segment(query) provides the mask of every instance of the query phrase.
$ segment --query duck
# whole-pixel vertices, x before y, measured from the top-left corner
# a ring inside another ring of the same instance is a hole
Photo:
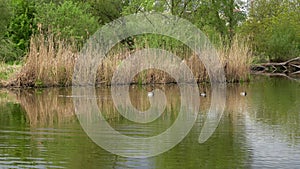
[[[150,93],[149,91],[147,95],[149,96],[147,97],[153,97],[154,96],[154,92],[152,91]]]
[[[201,93],[200,94],[201,97],[206,97],[206,92],[203,92]]]
[[[248,92],[244,91],[239,94],[242,96],[246,96],[248,94],[246,93]]]

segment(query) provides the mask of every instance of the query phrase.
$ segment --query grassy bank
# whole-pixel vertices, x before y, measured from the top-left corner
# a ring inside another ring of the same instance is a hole
[[[72,85],[72,75],[75,62],[78,57],[78,51],[74,44],[66,43],[65,41],[58,39],[51,35],[46,38],[41,34],[31,38],[29,51],[24,65],[21,69],[19,73],[9,80],[6,86],[17,87],[39,87],[62,86],[68,86]],[[232,82],[249,81],[249,69],[251,61],[251,54],[249,49],[245,43],[241,43],[238,39],[235,39],[230,48],[224,48],[218,49],[219,55],[223,63],[226,76],[228,82]],[[112,50],[108,55],[101,63],[98,69],[96,81],[97,84],[110,85],[113,74],[122,61],[132,53],[129,49],[123,48],[125,49]],[[132,83],[137,84],[162,83],[163,84],[176,82],[175,80],[166,73],[162,71],[153,69],[149,69],[140,73],[133,79]],[[189,67],[194,75],[197,82],[208,82],[209,78],[206,69],[199,59],[195,54],[191,53],[192,54],[185,54],[180,56]]]
[[[19,72],[22,66],[21,64],[8,64],[0,62],[0,87],[3,86],[5,86],[8,82],[9,79]]]

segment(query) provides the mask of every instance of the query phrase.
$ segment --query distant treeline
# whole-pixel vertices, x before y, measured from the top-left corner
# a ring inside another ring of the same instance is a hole
[[[163,12],[172,14],[187,19],[203,31],[217,47],[230,47],[235,36],[246,39],[257,61],[270,60],[286,60],[300,55],[300,0],[250,0],[246,2],[239,0],[0,0],[0,61],[9,62],[21,61],[24,56],[28,53],[30,44],[30,37],[43,33],[45,35],[50,34],[71,43],[76,43],[79,48],[87,38],[103,25],[119,17],[134,13],[147,12]],[[147,35],[127,39],[128,43],[122,44],[129,49],[133,49],[146,43],[150,47],[162,47],[166,49],[176,50],[181,44],[174,40],[159,36]]]

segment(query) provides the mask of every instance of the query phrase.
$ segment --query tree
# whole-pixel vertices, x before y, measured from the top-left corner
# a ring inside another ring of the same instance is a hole
[[[0,7],[1,11],[0,22],[0,60],[7,62],[13,62],[19,60],[24,56],[27,51],[29,44],[29,40],[35,28],[34,17],[35,9],[35,5],[34,1],[26,0],[0,0]]]
[[[26,52],[27,49],[29,45],[29,40],[31,36],[34,31],[34,27],[36,27],[36,25],[34,21],[34,17],[36,12],[35,5],[34,1],[28,0],[11,0],[12,4],[13,11],[12,18],[8,27],[6,36],[14,43],[16,44],[16,47],[24,52]]]
[[[89,12],[90,8],[89,4],[79,3],[67,0],[61,3],[52,3],[54,2],[46,3],[42,3],[37,6],[36,22],[42,25],[42,30],[46,31],[50,31],[64,39],[68,40],[69,39],[74,39],[79,42],[83,42],[89,35],[94,33],[97,29],[99,25],[98,24],[95,17]]]
[[[98,22],[102,25],[104,25],[104,24],[112,21],[120,17],[124,6],[126,5],[126,1],[120,0],[87,0],[87,1],[91,6],[91,14],[97,18]],[[83,0],[78,0],[81,1]]]
[[[218,39],[221,35],[224,44],[229,44],[234,36],[238,26],[246,19],[246,12],[240,9],[244,5],[244,1],[228,0],[203,0],[199,1],[193,0],[163,0],[159,1],[153,0],[132,0],[126,8],[125,6],[123,13],[128,14],[140,12],[149,12],[153,11],[158,12],[166,12],[187,19],[198,26],[201,29],[205,31],[211,37],[216,36]]]
[[[290,58],[300,56],[300,32],[299,34],[300,26],[300,17],[299,13],[300,9],[300,0],[275,0],[271,1],[267,0],[257,0],[252,3],[250,10],[249,18],[246,23],[242,27],[242,31],[246,36],[250,36],[251,41],[253,47],[256,54],[262,58],[267,57],[269,60],[278,61],[286,60]]]
[[[10,21],[12,15],[11,10],[11,2],[7,0],[0,0],[0,9],[1,13],[0,18],[0,38],[1,40],[4,36]]]
[[[235,34],[238,27],[241,23],[245,21],[246,17],[246,13],[240,8],[244,5],[242,1],[239,2],[234,0],[202,0],[199,6],[195,12],[195,24],[197,24],[199,28],[207,32],[211,32],[211,36],[221,36],[224,45],[226,44],[230,44]]]

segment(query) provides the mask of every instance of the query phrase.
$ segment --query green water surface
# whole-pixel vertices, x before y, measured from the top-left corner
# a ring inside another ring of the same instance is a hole
[[[71,88],[29,89],[0,90],[0,168],[111,168],[239,168],[300,168],[300,82],[279,78],[254,77],[251,83],[239,84],[228,84],[227,89],[227,98],[226,109],[216,130],[209,140],[202,144],[198,144],[198,138],[210,105],[210,87],[206,85],[200,85],[200,91],[206,91],[208,96],[200,99],[200,108],[197,120],[189,134],[177,145],[172,149],[155,157],[139,159],[117,156],[103,149],[93,142],[82,129],[75,114],[72,97],[68,97],[72,94]],[[149,105],[149,101],[147,97],[147,90],[154,88],[159,88],[165,91],[168,100],[166,108],[163,114],[153,122],[146,124],[133,123],[120,115],[114,106],[109,87],[97,87],[97,101],[99,108],[109,124],[121,133],[129,136],[144,137],[156,135],[164,131],[172,125],[177,116],[180,106],[180,92],[175,85],[161,85],[159,86],[132,86],[130,90],[131,102],[137,109],[146,110]],[[240,91],[247,91],[247,96],[241,96]]]

